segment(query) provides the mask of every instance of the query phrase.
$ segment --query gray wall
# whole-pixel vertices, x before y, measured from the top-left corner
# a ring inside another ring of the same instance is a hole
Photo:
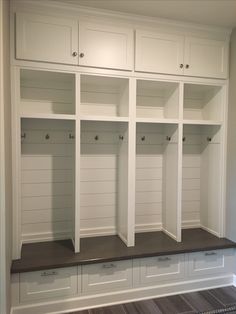
[[[0,211],[1,215],[0,224],[1,236],[0,243],[1,241],[0,282],[0,298],[1,296],[0,305],[3,307],[0,310],[1,314],[10,313],[10,275],[12,239],[11,234],[12,206],[11,195],[12,191],[11,186],[11,112],[10,89],[10,39],[9,41],[10,33],[10,0],[0,1],[0,48],[1,49],[0,56],[0,82],[1,86],[0,97],[0,106],[1,122],[0,127],[1,145],[0,150],[1,148],[1,189],[0,193],[1,201],[1,206]]]
[[[226,236],[232,240],[236,242],[236,29],[234,29],[231,39],[230,64],[230,74],[229,97],[228,124],[228,138],[227,161],[227,188],[226,221]]]

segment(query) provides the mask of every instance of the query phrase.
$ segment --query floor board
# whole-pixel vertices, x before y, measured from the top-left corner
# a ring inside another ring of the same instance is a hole
[[[219,288],[196,292],[187,293],[173,296],[170,296],[140,301],[118,305],[111,306],[94,309],[90,309],[72,313],[75,314],[193,314],[215,310],[224,309],[236,304],[236,288],[232,286],[227,287]],[[236,312],[230,312],[230,314],[235,314]]]

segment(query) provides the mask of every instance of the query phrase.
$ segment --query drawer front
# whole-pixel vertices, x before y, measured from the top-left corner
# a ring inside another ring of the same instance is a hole
[[[140,260],[140,283],[143,284],[156,283],[154,284],[162,283],[162,281],[172,280],[182,278],[185,273],[185,258],[183,254],[179,255],[161,256],[160,257],[146,258]]]
[[[116,289],[128,288],[132,287],[132,260],[126,260],[128,261],[123,261],[90,265],[82,266],[82,292],[91,292],[110,291]]]
[[[234,251],[230,249],[228,250],[219,250],[202,252],[190,253],[189,256],[189,276],[208,275],[222,273],[232,272],[233,252]]]
[[[48,270],[24,273],[20,274],[20,302],[42,299],[64,296],[75,295],[78,291],[77,285],[78,280],[77,267],[72,267],[68,268],[52,269]]]

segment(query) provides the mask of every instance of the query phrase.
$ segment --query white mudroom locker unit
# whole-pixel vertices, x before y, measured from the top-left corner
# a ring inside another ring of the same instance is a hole
[[[235,243],[226,238],[226,166],[230,36],[232,29],[180,22],[83,7],[72,1],[53,1],[11,0],[11,62],[13,209],[12,268],[12,314],[31,314],[62,313],[109,304],[113,304],[194,290],[231,285],[235,282]]]

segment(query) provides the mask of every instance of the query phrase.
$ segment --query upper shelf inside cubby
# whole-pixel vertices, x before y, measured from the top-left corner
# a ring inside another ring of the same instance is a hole
[[[21,69],[20,72],[20,111],[21,117],[35,117],[52,118],[58,115],[70,118],[75,114],[75,74],[35,70]]]
[[[201,121],[207,124],[220,124],[222,121],[223,111],[222,86],[215,86],[195,84],[184,84],[184,98],[183,117],[185,122],[190,122],[194,120],[194,124],[197,120],[201,125]]]
[[[86,75],[81,75],[81,98],[80,111],[81,119],[87,120],[91,120],[95,119],[100,120],[114,120],[120,121],[124,118],[128,119],[129,113],[129,80],[125,78],[106,77],[102,76]]]
[[[179,115],[179,84],[174,82],[168,82],[145,80],[137,80],[137,86],[136,109],[136,114],[137,118],[156,119],[178,119]]]

